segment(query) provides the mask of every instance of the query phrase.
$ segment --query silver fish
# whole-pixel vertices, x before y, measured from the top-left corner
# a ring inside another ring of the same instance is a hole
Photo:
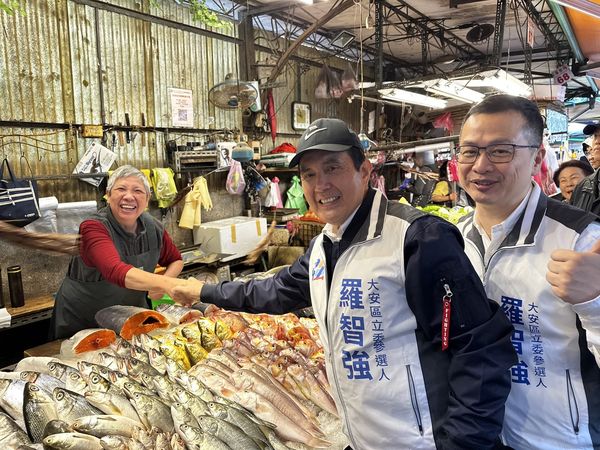
[[[91,391],[84,395],[85,399],[91,404],[100,410],[105,414],[112,415],[117,415],[124,416],[139,422],[141,421],[135,409],[127,398],[114,393]]]
[[[161,374],[149,364],[141,361],[132,357],[126,357],[125,361],[127,368],[127,374],[132,378],[141,383],[141,377],[144,373],[152,375],[152,376]]]
[[[29,371],[33,371],[47,374],[52,375],[47,367],[50,362],[58,362],[58,359],[53,357],[44,357],[38,356],[36,357],[26,357],[20,360],[17,364],[14,370],[16,372]]]
[[[182,403],[186,408],[190,409],[194,416],[207,415],[209,414],[209,410],[206,402],[200,398],[194,395],[183,387],[179,386],[175,388],[175,392],[178,402]]]
[[[209,402],[208,406],[211,416],[224,420],[237,426],[245,432],[250,437],[256,441],[260,441],[268,444],[268,439],[256,422],[251,419],[248,412],[221,404],[214,402]]]
[[[152,348],[148,350],[149,358],[149,362],[160,374],[164,375],[167,372],[166,357],[158,348]]]
[[[23,414],[27,431],[33,443],[41,443],[43,438],[43,434],[47,423],[58,418],[54,404],[54,401],[50,394],[49,394],[33,383],[27,382],[24,389]]]
[[[107,435],[117,435],[132,438],[134,428],[142,428],[143,424],[137,421],[122,416],[114,415],[91,415],[81,417],[73,422],[72,427],[77,431],[99,437]]]
[[[24,391],[26,383],[19,379],[0,379],[0,406],[18,423],[21,428],[25,429],[25,424],[23,414],[23,405]]]
[[[0,447],[8,449],[15,448],[23,444],[30,444],[31,442],[23,429],[7,414],[0,412]]]
[[[132,403],[144,425],[148,428],[154,426],[165,432],[172,432],[174,429],[174,424],[171,416],[171,412],[169,407],[156,397],[147,395],[136,391],[131,398]]]
[[[68,423],[62,420],[52,420],[46,424],[43,434],[44,438],[53,434],[72,432],[73,430]]]
[[[61,433],[52,435],[47,437],[43,440],[44,448],[61,450],[65,449],[72,450],[102,450],[100,439],[96,437],[81,433],[72,432],[70,433]]]
[[[180,425],[185,424],[196,428],[200,427],[195,415],[187,408],[182,404],[178,402],[174,402],[171,406],[171,414],[173,418],[175,429],[178,429]]]
[[[47,392],[50,393],[57,387],[65,388],[65,383],[53,376],[43,373],[31,371],[22,371],[19,378],[23,381],[33,383],[43,389]]]
[[[179,426],[178,433],[190,449],[207,450],[231,450],[231,447],[216,437],[203,431],[199,428],[191,427],[184,424]]]
[[[146,351],[143,347],[135,345],[132,345],[130,349],[130,356],[134,358],[147,364],[150,362],[148,351]]]
[[[202,430],[215,436],[233,449],[241,448],[245,450],[262,450],[259,446],[237,426],[230,423],[224,420],[209,416],[198,416],[198,422]]]
[[[97,414],[102,414],[102,411],[91,405],[82,395],[60,388],[54,388],[53,395],[54,403],[58,417],[68,423],[72,422],[81,416],[85,416]]]

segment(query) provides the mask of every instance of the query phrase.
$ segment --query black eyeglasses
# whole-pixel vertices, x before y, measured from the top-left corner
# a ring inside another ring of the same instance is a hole
[[[517,148],[538,148],[538,146],[529,145],[507,144],[494,144],[483,147],[472,145],[461,145],[457,146],[458,154],[458,163],[471,164],[475,162],[482,151],[483,151],[490,162],[495,163],[507,163],[513,160],[515,152]]]

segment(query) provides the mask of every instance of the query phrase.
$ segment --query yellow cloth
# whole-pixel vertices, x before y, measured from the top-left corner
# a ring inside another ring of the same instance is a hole
[[[437,182],[433,192],[432,193],[432,197],[435,196],[448,196],[450,193],[450,187],[448,182],[446,181],[440,181],[438,182]]]
[[[201,224],[201,208],[208,210],[212,208],[212,200],[211,200],[207,185],[207,180],[203,177],[197,177],[194,181],[192,190],[186,195],[184,207],[180,218],[179,225],[182,228],[193,229]]]
[[[156,168],[152,170],[152,186],[160,208],[165,208],[170,204],[177,194],[177,190],[175,185],[173,171],[169,168]]]

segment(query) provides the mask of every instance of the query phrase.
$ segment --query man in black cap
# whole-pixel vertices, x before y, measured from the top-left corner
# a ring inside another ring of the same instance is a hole
[[[583,133],[593,137],[592,144],[589,148],[586,155],[595,172],[584,179],[576,186],[572,194],[571,200],[571,204],[584,210],[600,216],[600,124],[591,124],[584,127]]]
[[[302,136],[290,166],[298,166],[304,192],[311,210],[327,223],[322,233],[312,240],[306,253],[293,264],[267,279],[206,285],[195,281],[174,292],[175,299],[185,304],[199,300],[229,309],[280,314],[312,305],[318,324],[332,396],[352,449],[492,449],[500,432],[510,384],[509,367],[517,361],[510,340],[512,328],[497,304],[487,299],[482,284],[463,251],[463,243],[457,229],[447,222],[396,202],[388,202],[382,192],[370,188],[371,163],[366,159],[357,135],[339,119],[319,119],[311,124]]]

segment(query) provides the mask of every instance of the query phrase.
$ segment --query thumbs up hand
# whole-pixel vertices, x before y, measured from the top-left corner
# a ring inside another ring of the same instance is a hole
[[[579,252],[562,249],[554,251],[548,264],[548,270],[546,277],[552,288],[554,294],[566,302],[573,304],[582,303],[596,298],[600,296],[600,239],[594,245],[588,252]]]

